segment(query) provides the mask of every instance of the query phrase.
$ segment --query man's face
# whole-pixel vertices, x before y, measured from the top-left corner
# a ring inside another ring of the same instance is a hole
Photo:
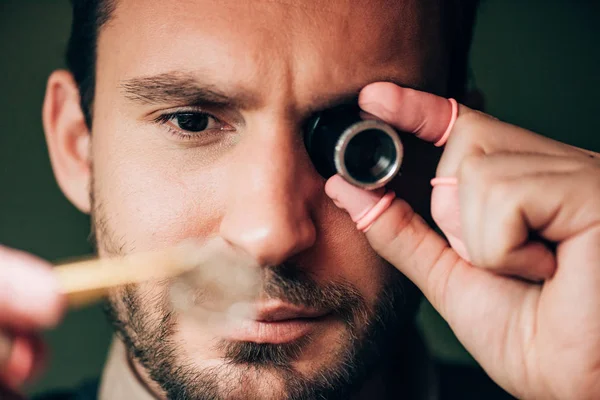
[[[392,308],[398,314],[414,312],[401,308],[406,299],[397,302],[402,278],[370,248],[363,234],[357,232],[352,221],[324,195],[324,179],[313,169],[302,140],[301,124],[314,113],[357,95],[366,84],[385,79],[417,87],[438,88],[445,77],[429,74],[436,60],[437,14],[419,1],[353,1],[198,0],[146,1],[120,0],[111,22],[103,28],[99,41],[92,141],[94,217],[99,250],[102,255],[127,253],[171,245],[188,238],[221,237],[252,255],[262,267],[265,290],[258,305],[263,319],[243,321],[223,331],[171,312],[164,285],[144,284],[114,293],[111,300],[118,325],[142,369],[172,396],[270,398],[309,396],[346,386],[368,366],[369,355],[382,345],[382,331],[397,331],[399,323],[383,316]]]

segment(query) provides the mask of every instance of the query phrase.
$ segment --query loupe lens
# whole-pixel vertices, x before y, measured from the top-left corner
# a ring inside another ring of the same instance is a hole
[[[377,120],[365,120],[354,124],[347,128],[338,139],[334,153],[334,161],[337,172],[350,183],[368,190],[380,188],[390,182],[399,172],[403,156],[403,146],[397,134],[389,125]]]
[[[393,139],[383,131],[374,129],[369,129],[361,132],[348,141],[344,157],[344,162],[348,173],[354,180],[368,184],[374,184],[385,178],[394,168],[398,155],[395,150]]]
[[[350,183],[368,190],[376,189],[387,184],[398,174],[403,157],[403,148],[400,138],[392,127],[382,121],[374,119],[362,119],[363,115],[358,105],[343,105],[322,112],[310,120],[305,128],[305,143],[308,153],[315,168],[320,175],[327,179],[335,174],[339,174]]]

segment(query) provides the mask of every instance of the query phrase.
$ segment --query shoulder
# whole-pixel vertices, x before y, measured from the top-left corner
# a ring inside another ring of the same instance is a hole
[[[491,400],[510,400],[515,399],[493,382],[481,368],[477,367],[446,364],[440,364],[438,367],[439,373],[441,400],[459,399],[464,400],[478,400],[482,399]]]
[[[97,397],[99,385],[99,379],[95,379],[84,383],[77,388],[72,391],[59,391],[46,394],[39,396],[34,397],[32,400],[97,400]]]

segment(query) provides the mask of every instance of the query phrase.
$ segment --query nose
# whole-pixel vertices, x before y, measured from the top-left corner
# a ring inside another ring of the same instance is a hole
[[[268,266],[277,265],[311,247],[316,241],[316,228],[311,213],[311,208],[322,183],[312,168],[300,137],[291,127],[272,130],[273,133],[244,138],[236,147],[232,156],[227,182],[228,189],[225,213],[221,222],[220,233],[223,238],[245,250],[261,265]]]

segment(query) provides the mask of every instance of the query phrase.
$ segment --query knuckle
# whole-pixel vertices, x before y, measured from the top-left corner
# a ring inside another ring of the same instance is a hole
[[[589,166],[586,170],[586,175],[585,179],[590,183],[588,185],[595,195],[593,196],[596,200],[600,200],[600,166]]]
[[[479,141],[481,138],[481,132],[479,128],[489,117],[485,114],[471,109],[461,108],[460,115],[456,123],[455,128],[458,136],[464,141],[468,143]]]
[[[480,123],[482,119],[486,116],[486,114],[467,107],[461,107],[459,111],[460,111],[460,118],[458,118],[457,123],[460,122],[466,126],[476,123]]]
[[[482,179],[482,175],[485,171],[485,158],[481,155],[471,155],[464,157],[459,166],[458,175],[459,179],[463,182],[473,183]]]
[[[583,189],[585,192],[585,196],[581,196],[581,191],[579,195],[574,190],[573,195],[585,199],[584,205],[579,209],[579,213],[582,215],[592,223],[600,223],[600,168],[594,167],[596,168],[586,168],[576,183],[577,187]]]
[[[506,208],[501,206],[508,203],[514,196],[515,191],[512,182],[508,180],[498,180],[488,187],[489,193],[489,201],[493,202],[497,206],[501,209]]]

